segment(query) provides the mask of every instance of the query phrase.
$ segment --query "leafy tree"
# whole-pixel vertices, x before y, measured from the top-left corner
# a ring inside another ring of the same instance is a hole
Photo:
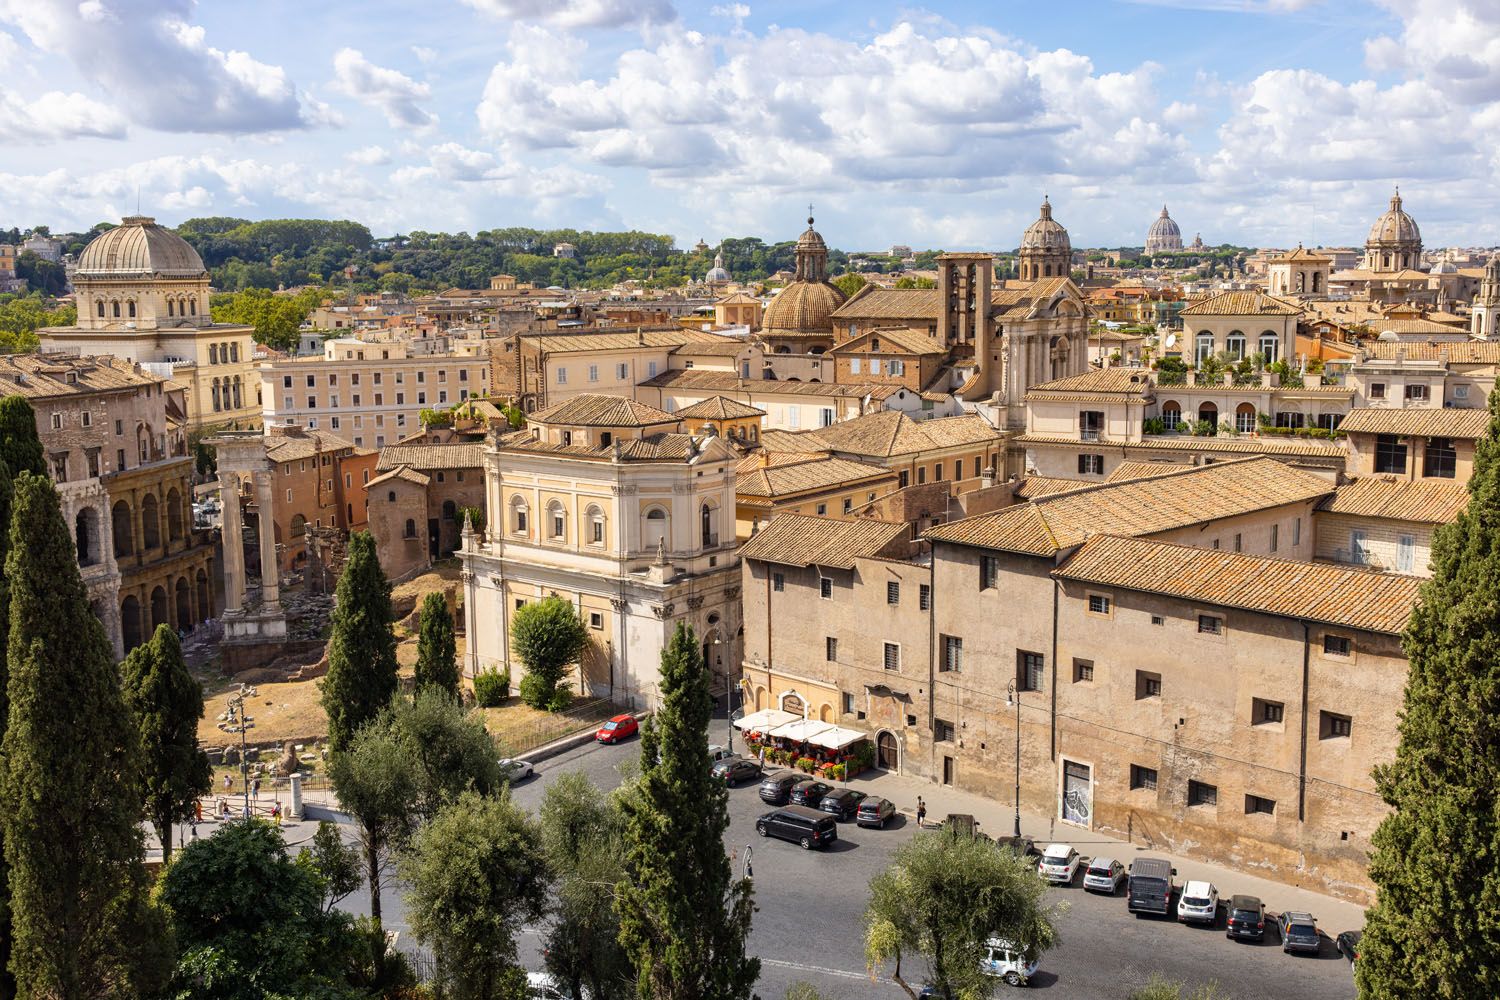
[[[833,279],[832,284],[844,293],[846,297],[851,297],[869,282],[861,275],[853,273],[848,273]]]
[[[38,435],[34,410],[25,397],[18,395],[8,395],[0,399],[0,462],[4,463],[13,478],[27,471],[43,478],[48,475],[43,449]]]
[[[37,345],[36,330],[43,327],[70,326],[76,322],[76,310],[73,306],[57,304],[37,293],[24,296],[0,293],[0,349],[9,352],[20,352],[34,349]]]
[[[1374,770],[1377,789],[1392,810],[1373,834],[1370,875],[1378,890],[1376,905],[1368,910],[1356,975],[1361,997],[1381,1000],[1412,997],[1474,998],[1500,996],[1500,871],[1480,861],[1500,854],[1500,629],[1495,610],[1500,587],[1500,394],[1491,394],[1489,428],[1477,444],[1467,509],[1433,535],[1433,577],[1424,584],[1404,637],[1409,669],[1395,760]]]
[[[8,714],[7,688],[8,684],[7,654],[10,616],[9,611],[9,586],[6,575],[13,494],[13,481],[4,460],[0,460],[0,745],[2,745]],[[3,853],[3,823],[0,823],[0,999],[11,1000],[15,995],[15,980],[10,968],[10,959],[12,944],[10,905],[9,868]],[[4,772],[0,771],[0,783]]]
[[[514,612],[511,627],[512,649],[526,667],[528,673],[521,683],[521,693],[526,702],[536,708],[553,708],[557,687],[568,666],[578,660],[588,642],[588,633],[572,603],[554,594],[537,602],[528,603]]]
[[[60,295],[67,291],[67,281],[66,270],[62,264],[49,261],[28,250],[23,252],[17,257],[15,268],[17,277],[25,279],[32,290],[49,295]]]
[[[389,584],[376,556],[374,537],[365,531],[351,535],[345,566],[338,582],[328,649],[329,667],[321,686],[321,700],[328,717],[330,747],[336,752],[346,746],[357,729],[375,717],[388,704],[397,687],[397,663]]]
[[[453,619],[444,594],[433,592],[425,596],[420,610],[418,647],[415,668],[415,685],[418,692],[428,687],[436,687],[456,699],[459,695],[459,675],[456,658],[456,644]]]
[[[124,661],[122,687],[126,704],[131,709],[141,746],[146,818],[152,823],[162,846],[164,865],[170,863],[172,824],[193,817],[197,799],[212,790],[212,771],[207,756],[198,744],[197,729],[204,705],[201,684],[191,675],[183,658],[179,638],[169,625],[162,623],[148,642],[131,651]]]
[[[265,821],[253,819],[223,825],[211,837],[189,843],[163,875],[157,896],[171,913],[171,928],[180,952],[173,983],[175,996],[197,1000],[262,1000],[269,997],[353,998],[363,995],[350,987],[346,972],[355,966],[358,943],[349,915],[323,908],[323,884],[315,871],[289,858],[280,830]]]
[[[358,889],[362,881],[362,858],[358,847],[345,844],[335,823],[324,819],[319,824],[309,847],[301,848],[295,861],[316,877],[322,893],[322,908],[325,913],[331,912],[338,903]]]
[[[713,703],[708,672],[692,629],[681,622],[661,659],[661,707],[643,726],[640,779],[621,802],[626,818],[625,877],[617,891],[621,942],[637,970],[638,995],[644,1000],[747,1000],[758,975],[761,962],[744,954],[754,905],[750,879],[734,880],[721,840],[728,825],[726,788],[711,777],[708,755],[708,727]]]
[[[899,289],[928,289],[936,287],[936,281],[930,277],[920,276],[903,276],[897,280],[895,287]]]
[[[926,961],[928,982],[957,996],[988,997],[995,981],[980,971],[986,939],[997,937],[1015,942],[1034,957],[1052,945],[1057,937],[1044,901],[1045,888],[1031,865],[981,839],[923,832],[897,850],[891,865],[869,883],[871,896],[864,918],[865,953],[871,968],[893,961],[892,979],[913,1000],[918,997],[905,966],[917,957]]]
[[[512,996],[518,973],[515,938],[523,926],[542,917],[547,902],[547,866],[537,825],[506,796],[487,798],[469,791],[443,810],[418,834],[399,864],[401,877],[411,887],[406,896],[414,934],[432,949],[436,960],[436,978],[443,995],[459,1000],[485,1000]]]
[[[140,826],[143,802],[136,760],[138,744],[108,638],[89,604],[55,487],[43,477],[24,472],[15,479],[6,578],[9,588],[8,682],[9,718],[0,753],[0,792],[7,807],[0,814],[9,869],[14,940],[11,965],[21,995],[75,1000],[106,996],[129,997],[154,990],[166,967],[159,916],[148,904]]]
[[[546,939],[545,958],[548,970],[566,986],[575,998],[587,995],[595,1000],[616,1000],[634,992],[635,973],[619,939],[619,922],[612,891],[624,874],[624,821],[617,800],[605,795],[580,772],[565,773],[547,789],[540,811],[542,844],[555,880],[555,902]]]

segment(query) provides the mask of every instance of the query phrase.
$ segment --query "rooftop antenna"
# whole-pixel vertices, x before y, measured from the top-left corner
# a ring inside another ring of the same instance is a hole
[[[141,190],[139,182],[137,188],[137,214],[139,217],[141,210],[141,199],[140,194]]]

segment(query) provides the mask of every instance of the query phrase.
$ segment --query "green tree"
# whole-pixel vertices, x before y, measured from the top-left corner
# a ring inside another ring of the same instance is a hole
[[[357,846],[345,844],[336,824],[324,819],[319,824],[308,847],[301,848],[297,856],[297,863],[316,876],[322,893],[322,907],[325,913],[333,910],[338,903],[358,889],[362,882],[362,856]]]
[[[165,968],[159,915],[147,904],[141,827],[143,801],[136,761],[138,743],[108,638],[88,602],[56,490],[50,480],[24,472],[15,481],[6,576],[10,592],[8,650],[9,721],[0,750],[0,788],[6,859],[9,865],[14,942],[11,964],[21,995],[76,1000],[103,996],[130,997],[154,990]]]
[[[617,1000],[635,992],[635,975],[628,956],[619,943],[619,920],[612,891],[624,874],[624,823],[617,799],[604,794],[580,772],[565,773],[548,787],[540,809],[542,843],[555,880],[554,901],[544,954],[547,968],[577,998],[587,996],[597,1000]]]
[[[27,472],[44,477],[48,475],[43,449],[38,435],[34,410],[25,397],[18,395],[8,395],[0,399],[0,458],[13,478]]]
[[[1500,629],[1495,610],[1500,598],[1500,394],[1490,394],[1490,426],[1477,444],[1467,509],[1433,535],[1432,578],[1424,584],[1404,637],[1409,668],[1395,760],[1374,770],[1377,789],[1392,810],[1373,834],[1370,875],[1378,890],[1376,905],[1369,909],[1355,975],[1362,999],[1500,997],[1500,872],[1483,860],[1500,855]]]
[[[868,283],[862,275],[854,273],[847,273],[833,279],[832,284],[844,293],[846,297],[851,297]]]
[[[620,939],[637,970],[638,996],[645,1000],[746,1000],[759,974],[760,961],[744,954],[753,910],[753,891],[749,879],[735,880],[721,840],[728,825],[726,788],[710,776],[708,726],[712,710],[709,673],[692,629],[681,622],[661,658],[661,707],[644,725],[641,747],[641,777],[621,802],[626,816],[626,874],[616,894],[621,926]]]
[[[162,623],[148,642],[131,651],[123,663],[122,691],[133,716],[142,751],[142,770],[146,817],[155,828],[163,850],[163,865],[170,863],[172,824],[192,818],[198,798],[211,792],[212,773],[208,758],[198,744],[197,730],[204,706],[201,684],[191,675],[183,658],[179,638],[169,625]]]
[[[569,665],[577,661],[587,644],[588,634],[572,603],[555,595],[528,604],[514,611],[511,626],[512,650],[528,669],[520,687],[522,698],[535,708],[551,708],[555,705],[558,685]]]
[[[458,1000],[488,1000],[513,996],[518,972],[515,938],[525,924],[541,919],[546,907],[548,875],[538,826],[505,795],[493,799],[469,792],[444,809],[418,834],[400,862],[400,876],[410,888],[406,895],[413,932],[433,950],[440,994]]]
[[[173,986],[175,996],[188,1000],[268,1000],[273,997],[353,998],[363,995],[349,987],[347,972],[358,964],[358,940],[348,915],[322,907],[323,885],[315,871],[290,859],[280,831],[266,821],[254,819],[224,824],[212,836],[186,845],[162,877],[157,896],[171,914],[171,927],[179,953]]]
[[[1032,865],[982,839],[933,832],[920,834],[897,849],[891,865],[870,882],[870,899],[864,918],[865,953],[871,969],[893,962],[892,980],[913,1000],[918,996],[909,978],[909,964],[916,959],[926,960],[928,982],[952,994],[977,998],[990,996],[995,981],[980,971],[986,940],[995,937],[1017,943],[1033,958],[1052,945],[1056,936],[1044,899],[1045,890]]]
[[[456,658],[456,643],[453,620],[444,594],[433,592],[425,596],[420,610],[418,647],[415,668],[415,686],[418,691],[428,687],[436,687],[456,699],[459,695],[459,676]]]
[[[321,701],[328,717],[329,745],[336,752],[344,747],[360,727],[375,717],[389,703],[397,688],[397,662],[389,584],[377,558],[373,536],[366,531],[351,535],[345,566],[338,582],[328,647],[329,669],[321,684]]]
[[[936,284],[935,280],[929,277],[921,276],[908,276],[900,277],[894,286],[899,289],[928,289],[935,288]]]
[[[13,491],[13,481],[4,460],[0,458],[0,746],[2,746],[8,715],[8,678],[7,659],[9,624],[9,586],[6,574],[6,565],[8,558]],[[9,967],[12,946],[8,863],[4,857],[3,844],[4,826],[0,821],[0,1000],[11,1000],[15,995],[15,979]],[[3,791],[3,766],[0,766],[0,791]]]

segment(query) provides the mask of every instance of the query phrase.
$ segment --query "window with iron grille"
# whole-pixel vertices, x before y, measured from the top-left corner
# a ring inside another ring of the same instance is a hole
[[[1245,798],[1245,814],[1256,814],[1275,815],[1275,800],[1252,794],[1247,794]]]
[[[896,671],[900,669],[900,647],[897,643],[885,642],[883,650],[883,661],[884,669],[889,670]]]
[[[1404,474],[1406,470],[1407,446],[1403,439],[1394,435],[1377,435],[1375,458],[1375,473],[1383,473]]]
[[[1075,683],[1089,683],[1093,681],[1094,677],[1094,665],[1093,661],[1075,658],[1073,662],[1073,679]]]
[[[1350,736],[1352,731],[1352,719],[1348,716],[1325,711],[1320,711],[1320,739],[1345,738]]]
[[[825,657],[828,662],[836,662],[838,657],[838,638],[829,636],[825,640]]]
[[[783,573],[773,573],[772,582],[774,591],[779,592],[784,591],[785,583],[785,579]]]
[[[981,590],[990,589],[997,587],[998,575],[998,558],[986,555],[980,557],[980,579],[979,584]]]
[[[1325,654],[1343,657],[1349,656],[1351,651],[1351,643],[1348,637],[1330,634],[1325,634],[1323,644]]]
[[[888,605],[898,605],[900,600],[900,586],[899,582],[893,581],[887,581],[886,596]]]
[[[1111,611],[1111,600],[1107,595],[1095,594],[1088,595],[1089,612],[1101,615],[1109,615]]]
[[[954,724],[950,721],[939,719],[934,719],[934,742],[955,742],[956,737]]]
[[[1198,615],[1198,632],[1203,634],[1218,635],[1222,634],[1223,630],[1223,620],[1221,617],[1212,615]]]
[[[1021,691],[1041,691],[1043,686],[1045,661],[1042,654],[1034,652],[1017,650],[1017,685]]]
[[[1276,702],[1257,698],[1252,700],[1252,725],[1281,724],[1284,719],[1284,704]]]
[[[1190,780],[1188,784],[1188,806],[1217,806],[1217,787],[1207,783]]]
[[[961,637],[943,636],[943,656],[941,668],[945,672],[962,672],[963,645]]]
[[[1158,775],[1156,769],[1133,764],[1130,768],[1130,788],[1134,790],[1155,790],[1157,786]]]
[[[925,584],[919,584],[919,609],[923,611],[930,611],[931,599],[931,589],[929,585]]]
[[[1136,700],[1161,697],[1161,677],[1159,673],[1136,670]]]
[[[820,577],[820,597],[824,599],[831,599],[832,593],[832,582],[831,578],[825,577]]]

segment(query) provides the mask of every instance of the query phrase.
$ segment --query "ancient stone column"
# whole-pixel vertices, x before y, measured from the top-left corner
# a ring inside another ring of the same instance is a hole
[[[234,473],[222,473],[219,478],[221,488],[222,540],[225,583],[225,612],[240,612],[243,607],[245,584],[242,526],[239,503],[238,478]]]
[[[279,568],[275,540],[273,474],[267,470],[253,473],[259,514],[259,538],[263,610],[269,613],[279,612]]]

